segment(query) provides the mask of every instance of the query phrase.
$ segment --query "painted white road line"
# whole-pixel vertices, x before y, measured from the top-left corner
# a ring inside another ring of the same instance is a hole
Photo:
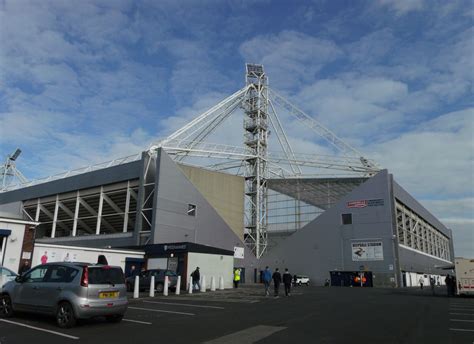
[[[24,327],[39,331],[45,332],[64,337],[71,339],[77,340],[81,338],[77,337],[58,332],[41,328],[25,324],[12,321],[3,319],[0,319],[0,321],[7,323]]]
[[[457,331],[470,332],[474,332],[474,329],[463,329],[449,328],[449,330],[453,331]]]
[[[466,322],[474,322],[474,320],[464,319],[448,319],[451,321]]]
[[[474,314],[470,313],[459,313],[455,312],[457,313],[448,313],[451,315],[463,315],[474,316]]]
[[[154,301],[142,301],[145,303],[157,304],[170,305],[182,306],[189,307],[207,308],[214,309],[224,309],[224,307],[212,306],[199,305],[189,304],[177,303],[173,303]]]
[[[153,309],[137,307],[130,307],[129,305],[128,309],[142,310],[147,311],[156,312],[167,313],[185,315],[189,316],[193,316],[196,315],[192,313],[180,312],[170,311]]]
[[[143,324],[148,325],[152,325],[152,323],[151,322],[147,322],[135,320],[129,319],[122,319],[122,321],[130,322],[135,323]]]
[[[234,333],[205,342],[204,344],[251,344],[261,340],[271,335],[276,332],[286,329],[286,327],[269,326],[261,325],[256,326],[252,327]]]

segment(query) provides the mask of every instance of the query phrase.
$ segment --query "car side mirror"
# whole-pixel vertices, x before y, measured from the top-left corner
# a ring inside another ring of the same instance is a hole
[[[15,279],[16,282],[19,283],[23,283],[24,281],[23,277],[21,276],[17,276]]]

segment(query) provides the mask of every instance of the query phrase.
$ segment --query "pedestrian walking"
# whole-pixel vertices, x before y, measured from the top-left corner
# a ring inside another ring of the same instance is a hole
[[[262,274],[262,279],[264,284],[265,290],[265,296],[269,296],[270,294],[269,289],[272,278],[272,274],[267,265],[266,267]]]
[[[287,267],[283,275],[283,281],[285,289],[285,296],[288,297],[290,296],[291,286],[292,279],[292,275],[289,272]]]
[[[25,260],[21,267],[20,267],[19,271],[19,275],[22,275],[29,270],[30,270],[30,265],[28,260]]]
[[[198,266],[193,272],[191,275],[192,279],[193,289],[195,290],[199,290],[201,289],[200,282],[200,271]]]
[[[234,284],[234,288],[238,288],[238,285],[240,281],[241,277],[241,270],[240,268],[236,268],[234,271],[234,278],[233,280]]]
[[[447,288],[447,295],[448,297],[451,296],[452,280],[450,275],[448,274],[445,279],[445,283]]]
[[[275,298],[278,298],[279,296],[279,287],[282,280],[282,278],[278,268],[276,268],[275,271],[272,276],[273,281],[274,285],[274,294]]]
[[[435,283],[436,285],[435,279],[434,277],[430,277],[430,284],[431,290],[433,295],[435,295]]]
[[[422,275],[419,279],[420,288],[422,291],[424,283],[424,278]]]

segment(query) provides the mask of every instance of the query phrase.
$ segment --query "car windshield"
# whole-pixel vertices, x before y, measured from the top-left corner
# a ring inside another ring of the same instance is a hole
[[[124,278],[123,273],[121,268],[112,267],[106,266],[101,267],[89,267],[89,284],[124,284]]]

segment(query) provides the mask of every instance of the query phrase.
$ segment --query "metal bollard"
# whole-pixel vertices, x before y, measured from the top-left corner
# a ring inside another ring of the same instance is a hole
[[[193,293],[193,283],[192,279],[190,279],[188,293],[191,294]]]
[[[219,281],[219,290],[224,290],[224,281],[223,276],[220,276]]]
[[[180,290],[181,280],[181,276],[178,276],[177,279],[176,289],[175,293],[176,295],[180,295]]]
[[[151,276],[150,287],[149,295],[150,297],[154,297],[155,295],[155,276]]]
[[[202,276],[201,285],[201,290],[199,291],[203,292],[206,292],[206,280],[204,275]]]
[[[169,277],[167,276],[165,276],[164,285],[163,294],[164,296],[168,296],[169,282]]]
[[[134,290],[133,297],[135,299],[139,297],[139,276],[135,276]]]
[[[216,290],[215,283],[215,278],[213,275],[211,278],[211,282],[210,291],[214,291]]]

